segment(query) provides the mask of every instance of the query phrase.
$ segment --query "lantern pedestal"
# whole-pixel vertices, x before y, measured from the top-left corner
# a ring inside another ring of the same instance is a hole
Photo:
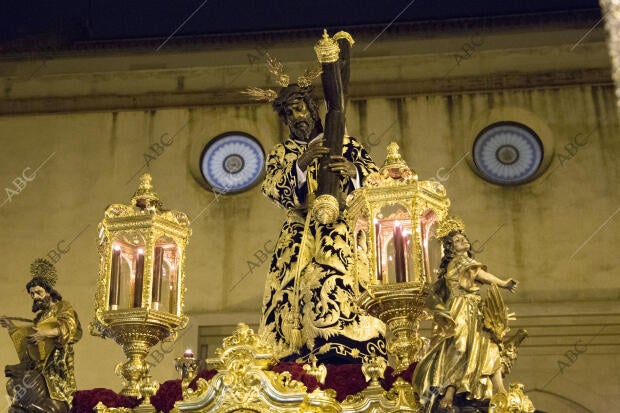
[[[145,309],[136,309],[132,310],[106,312],[103,317],[108,326],[108,336],[112,337],[122,348],[127,360],[123,363],[119,363],[116,368],[116,373],[124,379],[125,385],[120,393],[127,396],[141,397],[141,383],[148,370],[148,365],[145,360],[151,348],[162,340],[169,337],[174,329],[181,327],[187,323],[184,319],[167,314]]]
[[[378,318],[387,325],[386,340],[389,363],[394,369],[396,374],[407,369],[411,363],[417,361],[423,356],[425,342],[418,334],[419,321],[430,317],[425,308],[425,302],[428,292],[424,283],[411,282],[388,285],[373,285],[358,298],[358,305],[371,315]]]

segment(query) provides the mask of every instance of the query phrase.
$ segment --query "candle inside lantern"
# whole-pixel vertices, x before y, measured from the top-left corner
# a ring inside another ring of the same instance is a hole
[[[376,219],[374,220],[375,226],[375,238],[376,238],[375,242],[376,248],[377,280],[382,282],[382,272],[383,274],[382,267],[382,239],[380,229],[380,222]]]
[[[403,251],[404,263],[406,270],[406,277],[405,281],[409,281],[410,268],[409,257],[410,259],[409,253],[409,249],[412,237],[411,238],[412,232],[408,229],[403,230]]]
[[[112,252],[112,260],[110,278],[110,288],[109,305],[111,310],[117,310],[119,305],[120,295],[120,283],[121,279],[120,274],[121,267],[120,263],[121,255],[121,249],[119,245],[115,245]]]
[[[164,250],[161,246],[156,246],[154,253],[153,282],[152,291],[152,304],[154,309],[159,310],[161,299],[162,270]]]
[[[136,267],[134,287],[134,303],[133,308],[142,307],[142,291],[143,287],[144,265],[144,253],[143,249],[138,249],[138,253],[136,261]]]
[[[394,221],[393,235],[394,255],[396,278],[396,282],[405,282],[407,278],[406,273],[405,248],[404,239],[402,233],[402,229],[400,221]]]

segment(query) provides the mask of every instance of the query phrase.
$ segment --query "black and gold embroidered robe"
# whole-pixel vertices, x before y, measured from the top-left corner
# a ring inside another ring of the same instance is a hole
[[[353,244],[345,221],[340,218],[332,224],[322,225],[310,219],[307,234],[303,236],[305,222],[313,201],[316,188],[317,161],[308,166],[305,183],[300,183],[296,164],[297,159],[305,149],[305,144],[288,139],[274,148],[268,156],[266,168],[267,174],[262,187],[263,193],[279,206],[288,210],[288,218],[284,224],[274,252],[265,289],[260,333],[265,340],[273,345],[279,358],[306,358],[312,353],[325,362],[336,359],[353,361],[372,352],[384,354],[384,344],[380,333],[383,327],[379,321],[360,312],[354,303],[354,291],[361,291],[361,286],[354,285],[355,281],[349,270]],[[361,144],[353,138],[345,137],[343,147],[343,156],[356,166],[360,183],[377,168]],[[297,317],[301,325],[301,347],[291,346],[291,321]],[[346,195],[355,189],[354,179],[341,177],[340,187]]]

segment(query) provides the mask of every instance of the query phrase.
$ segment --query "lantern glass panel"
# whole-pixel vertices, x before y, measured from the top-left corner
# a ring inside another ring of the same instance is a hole
[[[178,314],[178,287],[180,251],[177,245],[171,238],[165,237],[160,237],[156,242],[154,251],[153,272],[152,303],[152,309]]]
[[[441,242],[434,236],[438,222],[438,218],[434,211],[429,209],[422,214],[420,220],[421,236],[422,248],[424,260],[424,275],[427,282],[431,282],[436,279],[436,275],[441,261],[442,255]]]
[[[145,239],[139,234],[122,234],[113,240],[110,255],[110,267],[109,310],[126,309],[136,307],[141,307],[142,301],[142,289],[144,273],[144,261]]]
[[[371,232],[370,232],[368,215],[366,211],[364,211],[357,220],[355,228],[355,235],[356,245],[355,254],[356,258],[355,260],[358,279],[363,283],[367,284],[371,282],[371,280],[376,280],[376,276],[374,271],[371,271],[370,256],[370,251],[372,251],[372,241],[370,237]]]
[[[413,252],[413,233],[416,229],[412,227],[411,215],[406,207],[400,204],[394,204],[382,207],[380,211],[375,218],[375,231],[377,235],[377,271],[380,276],[378,276],[384,284],[392,283],[407,282],[413,280],[415,272],[415,262]]]

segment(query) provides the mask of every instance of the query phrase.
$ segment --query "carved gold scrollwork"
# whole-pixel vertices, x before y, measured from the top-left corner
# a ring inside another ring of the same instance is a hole
[[[412,386],[401,379],[397,380],[391,390],[387,392],[382,388],[379,379],[383,376],[386,366],[385,360],[379,357],[370,357],[364,364],[363,371],[370,382],[368,387],[360,393],[348,396],[341,404],[337,401],[335,391],[330,389],[317,389],[311,393],[307,393],[307,388],[303,383],[293,380],[289,372],[278,373],[266,369],[266,360],[271,360],[271,351],[247,325],[241,323],[233,334],[225,339],[222,348],[217,350],[220,358],[207,360],[210,365],[218,365],[219,372],[209,381],[199,380],[197,390],[183,400],[176,403],[173,412],[210,413],[253,412],[312,413],[367,413],[410,412],[417,411],[418,404],[415,399]],[[320,376],[324,374],[322,367],[311,361],[306,370]]]
[[[395,407],[389,412],[408,412],[406,411],[414,412],[418,411],[418,405],[414,395],[412,386],[401,378],[398,378],[386,396],[387,399],[395,402]]]
[[[299,413],[339,413],[343,411],[342,408],[335,398],[336,392],[330,389],[324,390],[317,389],[306,396],[299,409]]]
[[[509,390],[507,393],[500,392],[493,395],[489,405],[489,413],[533,413],[535,410],[533,404],[529,398],[524,392],[524,385],[520,383],[510,383]]]

